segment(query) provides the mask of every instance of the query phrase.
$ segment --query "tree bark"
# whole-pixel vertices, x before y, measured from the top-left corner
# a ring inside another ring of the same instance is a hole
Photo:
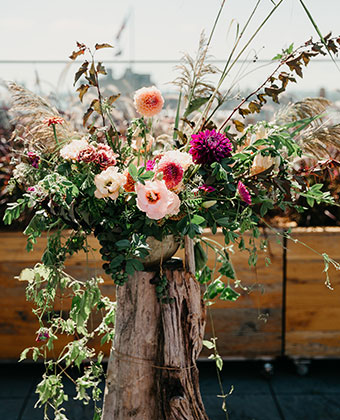
[[[205,324],[205,312],[200,292],[200,287],[192,273],[183,270],[181,261],[174,264],[172,260],[164,264],[164,271],[168,280],[169,296],[174,300],[170,303],[159,303],[156,298],[155,285],[150,283],[158,273],[152,272],[136,272],[125,285],[117,288],[116,333],[108,365],[102,420],[126,420],[130,419],[147,420],[208,420],[200,395],[198,371],[196,361],[201,350]]]

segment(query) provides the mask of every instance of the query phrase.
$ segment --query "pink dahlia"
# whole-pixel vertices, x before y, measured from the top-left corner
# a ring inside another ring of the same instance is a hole
[[[168,215],[173,215],[179,213],[180,201],[177,195],[167,189],[164,181],[157,180],[155,181],[146,181],[144,185],[140,183],[136,184],[137,200],[137,207],[147,215],[151,219],[158,220]]]
[[[179,163],[165,160],[161,158],[161,162],[160,160],[157,170],[157,173],[162,172],[163,174],[163,179],[168,189],[173,189],[182,181],[183,177],[184,171],[182,167]]]
[[[222,133],[216,132],[216,130],[206,130],[192,135],[192,139],[190,142],[191,147],[189,151],[193,158],[193,161],[197,164],[210,164],[214,162],[220,162],[223,158],[230,157],[232,149],[232,145],[229,139]]]
[[[145,117],[151,117],[159,113],[163,107],[164,101],[160,91],[154,86],[148,88],[144,87],[136,91],[134,97],[134,104],[136,109],[138,113]]]
[[[245,186],[240,180],[238,183],[237,189],[240,196],[242,200],[243,201],[247,204],[250,205],[251,203],[251,196],[249,192]]]
[[[116,164],[116,155],[111,148],[107,145],[103,144],[99,144],[97,150],[96,159],[96,163],[103,169],[105,169]]]

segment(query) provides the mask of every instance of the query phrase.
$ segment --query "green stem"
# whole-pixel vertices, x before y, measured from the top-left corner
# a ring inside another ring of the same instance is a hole
[[[53,131],[54,137],[55,140],[57,145],[59,146],[59,142],[57,136],[56,129],[56,125],[54,124],[52,124]]]

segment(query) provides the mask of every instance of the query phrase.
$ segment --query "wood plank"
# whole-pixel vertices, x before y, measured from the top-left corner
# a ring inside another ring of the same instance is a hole
[[[217,333],[220,353],[224,357],[252,357],[275,356],[280,354],[281,346],[282,271],[282,249],[276,242],[273,235],[268,235],[270,245],[267,253],[260,252],[257,270],[248,266],[248,254],[237,250],[231,257],[238,276],[244,286],[248,287],[249,291],[241,291],[242,296],[235,302],[223,301],[216,299],[211,309]],[[46,237],[41,238],[32,253],[26,253],[25,248],[26,238],[20,233],[7,233],[0,233],[0,284],[2,291],[0,298],[0,315],[2,323],[0,327],[0,358],[17,358],[23,349],[34,344],[35,335],[38,325],[31,311],[31,304],[25,301],[25,284],[14,279],[22,269],[33,266],[40,260],[46,241]],[[88,262],[84,253],[72,257],[67,263],[66,271],[75,278],[85,281],[95,275],[102,275],[105,281],[102,290],[104,294],[114,298],[114,288],[113,281],[102,272],[100,255],[97,251],[88,255]],[[269,267],[265,267],[264,257],[269,255],[273,264]],[[259,314],[269,314],[267,322],[259,321]],[[210,251],[208,265],[212,268],[214,264],[214,257]],[[223,244],[222,234],[218,233],[212,238]],[[206,338],[211,338],[211,327],[208,322]],[[94,237],[88,240],[95,247],[100,248]],[[201,357],[206,357],[210,352],[205,351]],[[14,338],[20,335],[20,341]],[[108,356],[108,346],[106,350]]]
[[[340,357],[340,273],[331,266],[329,271],[332,285],[335,290],[331,290],[325,286],[325,278],[323,258],[300,244],[287,241],[287,285],[286,308],[286,337],[285,341],[286,355],[294,357]],[[320,253],[326,252],[331,257],[340,261],[340,232],[338,228],[319,229],[306,231],[293,229],[292,236],[308,245]]]

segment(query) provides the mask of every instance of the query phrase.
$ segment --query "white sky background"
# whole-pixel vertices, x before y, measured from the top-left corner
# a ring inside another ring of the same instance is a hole
[[[58,2],[45,0],[30,0],[6,1],[2,0],[0,19],[0,60],[65,60],[74,48],[76,40],[92,46],[97,42],[107,42],[114,43],[114,37],[130,7],[134,12],[122,37],[122,45],[125,53],[117,59],[178,59],[183,51],[195,53],[201,29],[209,33],[220,5],[221,0],[129,0],[59,0]],[[287,47],[292,41],[296,47],[312,36],[317,39],[317,35],[298,0],[285,0],[254,40],[252,47],[260,59],[271,59],[283,47]],[[235,32],[235,25],[228,34],[229,24],[233,19],[243,25],[256,2],[255,0],[227,0],[212,43],[211,54],[217,59],[225,59],[232,43]],[[34,73],[37,69],[41,79],[50,84],[50,89],[57,85],[60,74],[65,66],[0,64],[0,78],[24,81],[30,87],[35,79]],[[340,0],[304,0],[323,34],[331,30],[335,36],[340,34]],[[332,63],[311,64],[306,70],[304,80],[298,84],[301,89],[311,89],[323,86],[330,90],[340,89],[340,73]],[[161,88],[168,88],[164,83],[173,79],[175,75],[172,64],[154,65],[135,65],[133,70],[150,73]],[[248,30],[244,39],[248,38],[273,6],[271,0],[262,0],[252,24]],[[264,79],[269,70],[265,68],[254,73],[242,81],[240,88],[253,87]],[[113,59],[114,50],[102,50],[97,53],[100,60]],[[113,69],[118,76],[125,67],[121,65]],[[77,67],[72,67],[67,83],[71,86],[71,75]],[[249,58],[253,58],[254,53],[250,53]]]

